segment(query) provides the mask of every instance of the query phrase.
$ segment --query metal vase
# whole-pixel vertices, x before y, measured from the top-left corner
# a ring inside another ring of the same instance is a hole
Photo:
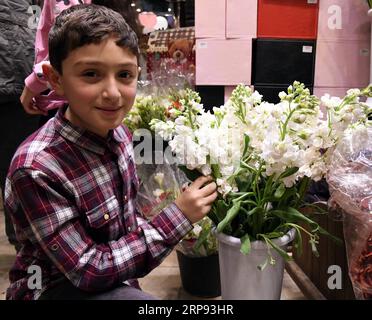
[[[280,300],[281,295],[285,261],[272,247],[270,251],[275,260],[274,266],[268,263],[262,271],[258,268],[268,257],[268,249],[265,241],[255,241],[251,243],[251,250],[249,254],[245,255],[240,252],[241,240],[237,238],[220,233],[216,233],[219,244],[219,259],[220,267],[221,291],[222,299],[227,300]],[[280,238],[274,240],[273,242],[285,250],[287,244],[293,240],[295,236],[295,229],[291,229],[288,233]]]

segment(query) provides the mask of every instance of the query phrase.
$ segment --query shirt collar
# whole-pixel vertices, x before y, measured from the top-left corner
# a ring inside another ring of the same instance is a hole
[[[119,130],[117,128],[109,131],[108,136],[104,138],[94,133],[80,127],[73,125],[70,121],[66,119],[64,115],[68,105],[66,105],[59,109],[55,117],[55,127],[57,132],[67,140],[83,148],[98,154],[103,155],[111,143],[117,144],[122,143],[126,141],[125,134]]]

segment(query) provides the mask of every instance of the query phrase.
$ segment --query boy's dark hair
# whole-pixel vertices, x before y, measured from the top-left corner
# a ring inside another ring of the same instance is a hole
[[[107,7],[121,14],[124,18],[128,24],[133,30],[136,34],[139,40],[141,38],[143,31],[143,27],[140,22],[138,18],[138,14],[133,6],[132,7],[133,0],[92,0],[91,4],[95,4]]]
[[[116,45],[127,48],[136,56],[138,61],[139,55],[138,40],[136,34],[129,26],[120,14],[108,8],[102,6],[91,4],[82,4],[73,6],[63,11],[57,17],[54,25],[49,34],[49,57],[51,65],[62,75],[62,61],[67,58],[68,54],[75,49],[90,44],[97,44],[111,36],[117,37]]]

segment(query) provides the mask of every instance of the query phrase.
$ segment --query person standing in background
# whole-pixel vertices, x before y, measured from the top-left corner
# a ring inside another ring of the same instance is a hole
[[[0,186],[4,200],[5,181],[9,165],[14,153],[21,142],[29,135],[37,129],[38,125],[39,117],[32,116],[25,114],[20,102],[20,98],[22,91],[25,77],[31,72],[34,58],[34,42],[36,29],[31,26],[29,22],[32,17],[32,13],[30,16],[30,6],[36,3],[31,0],[2,0],[0,3],[0,108],[1,114],[0,135],[1,139],[0,144]],[[5,220],[6,234],[10,243],[18,249],[18,245],[15,235],[14,229],[8,214],[4,208]]]
[[[49,32],[57,16],[64,10],[72,6],[80,4],[95,4],[104,6],[113,10],[121,14],[139,38],[142,33],[142,27],[138,19],[137,14],[134,9],[130,6],[131,1],[127,0],[44,0],[44,2],[37,30],[35,42],[35,63],[33,70],[25,80],[25,86],[21,98],[22,105],[25,111],[30,114],[43,114],[40,126],[46,122],[50,117],[54,115],[55,110],[65,103],[65,98],[56,95],[54,91],[49,91],[49,87],[42,70],[42,64],[49,63],[48,50],[48,38]]]

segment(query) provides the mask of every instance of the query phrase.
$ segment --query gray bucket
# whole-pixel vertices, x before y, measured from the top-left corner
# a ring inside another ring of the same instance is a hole
[[[240,239],[220,233],[216,233],[219,244],[219,256],[222,300],[279,300],[281,295],[285,261],[272,247],[270,251],[276,262],[273,266],[269,262],[262,271],[256,267],[263,263],[268,256],[268,249],[265,241],[255,241],[251,243],[251,250],[249,254],[245,255],[240,252],[241,243]],[[295,229],[291,229],[288,233],[280,238],[272,241],[283,249],[287,248],[287,244],[293,240],[295,236]]]

